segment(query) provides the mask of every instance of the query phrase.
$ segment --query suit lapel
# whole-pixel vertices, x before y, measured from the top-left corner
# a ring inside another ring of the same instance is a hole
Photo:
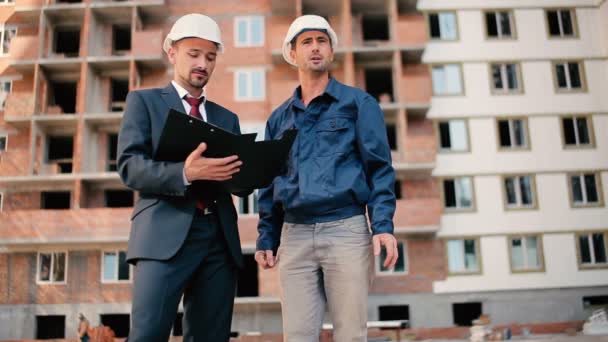
[[[169,85],[164,88],[161,92],[161,96],[163,100],[167,105],[168,107],[173,109],[179,112],[184,113],[185,110],[181,100],[177,92],[170,82]]]

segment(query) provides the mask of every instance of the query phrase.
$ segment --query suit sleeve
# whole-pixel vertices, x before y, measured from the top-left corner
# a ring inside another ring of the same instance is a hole
[[[129,92],[126,101],[126,107],[118,140],[118,172],[125,185],[132,189],[145,193],[173,196],[185,196],[187,187],[184,183],[183,174],[184,162],[161,162],[152,160],[153,149],[150,114],[139,92]]]

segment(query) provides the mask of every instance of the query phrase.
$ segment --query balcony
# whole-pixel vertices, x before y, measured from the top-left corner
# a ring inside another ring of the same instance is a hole
[[[88,244],[95,245],[106,243],[126,243],[129,236],[131,208],[99,208],[95,209],[53,210],[25,210],[5,211],[0,214],[0,220],[4,229],[0,229],[0,250],[11,251],[27,251],[34,250],[41,245],[47,246],[73,244],[82,247]]]

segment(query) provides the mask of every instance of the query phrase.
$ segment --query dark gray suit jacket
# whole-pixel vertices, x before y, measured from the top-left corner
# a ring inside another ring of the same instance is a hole
[[[170,84],[163,89],[158,88],[132,91],[127,96],[126,107],[118,140],[118,171],[123,182],[130,188],[139,192],[139,199],[134,208],[127,257],[128,261],[134,263],[138,259],[166,260],[174,256],[185,240],[193,218],[197,198],[201,195],[213,202],[231,254],[237,266],[241,267],[243,262],[237,223],[237,214],[230,194],[213,182],[208,182],[196,187],[184,185],[183,172],[184,162],[175,163],[154,161],[153,156],[158,144],[167,114],[170,108],[184,113],[184,107],[175,88]],[[237,116],[230,111],[210,101],[206,101],[205,106],[208,122],[240,135],[240,129]]]

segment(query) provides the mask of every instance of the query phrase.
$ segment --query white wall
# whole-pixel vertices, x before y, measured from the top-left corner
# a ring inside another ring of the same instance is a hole
[[[564,234],[547,234],[543,236],[545,267],[545,272],[523,273],[512,274],[510,270],[507,236],[500,236],[482,237],[480,240],[483,275],[450,276],[447,280],[434,282],[433,290],[437,293],[485,291],[576,287],[583,286],[605,286],[608,282],[608,270],[578,270],[575,239],[574,234],[566,233]]]

